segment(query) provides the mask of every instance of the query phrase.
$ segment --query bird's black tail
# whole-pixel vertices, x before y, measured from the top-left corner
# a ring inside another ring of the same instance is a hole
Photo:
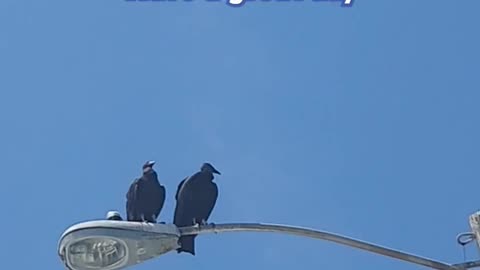
[[[184,252],[189,253],[195,256],[195,235],[191,235],[189,236],[184,236],[180,237],[179,242],[179,243],[181,247],[177,249],[177,253],[179,253]]]

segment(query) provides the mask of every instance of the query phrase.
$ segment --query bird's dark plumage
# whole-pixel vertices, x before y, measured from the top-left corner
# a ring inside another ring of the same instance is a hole
[[[155,223],[165,202],[166,192],[165,187],[160,184],[158,180],[157,174],[152,168],[155,163],[152,160],[143,165],[143,175],[139,178],[135,179],[131,185],[126,195],[127,200],[126,204],[127,220],[130,221],[145,221]]]
[[[177,202],[176,204],[174,218],[174,224],[179,227],[192,226],[192,225],[206,223],[214,208],[218,195],[218,189],[216,184],[212,181],[214,178],[213,173],[221,175],[210,163],[204,163],[202,166],[200,171],[191,176],[184,179],[179,183],[175,197]],[[181,236],[179,242],[181,247],[177,249],[178,253],[185,252],[195,255],[195,236]]]

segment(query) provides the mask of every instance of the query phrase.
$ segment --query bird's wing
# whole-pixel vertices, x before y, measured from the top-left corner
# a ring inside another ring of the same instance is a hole
[[[207,186],[206,186],[204,192],[203,190],[202,194],[198,194],[197,196],[201,196],[202,200],[198,210],[199,212],[199,216],[203,217],[206,221],[209,218],[213,210],[217,200],[218,196],[218,189],[217,185],[213,182],[212,182]]]
[[[179,184],[177,188],[177,190],[175,196],[175,198],[178,202],[178,195],[180,194],[180,190],[183,188],[183,184],[185,183],[188,178],[189,177],[187,177],[183,179]]]
[[[166,195],[166,191],[165,187],[159,184],[157,193],[155,194],[157,203],[155,211],[155,216],[158,217],[163,207],[165,200]]]
[[[138,187],[138,183],[139,179],[138,178],[134,180],[134,181],[130,186],[128,191],[126,195],[127,202],[126,203],[127,218],[128,220],[132,218],[134,218],[136,210],[136,203]]]
[[[187,222],[186,219],[189,219],[190,214],[189,213],[189,208],[191,208],[189,205],[188,200],[188,196],[184,196],[185,194],[184,189],[185,191],[185,183],[188,181],[186,180],[190,177],[185,177],[179,184],[175,195],[176,203],[174,211],[174,218],[173,223],[178,226],[183,225]]]

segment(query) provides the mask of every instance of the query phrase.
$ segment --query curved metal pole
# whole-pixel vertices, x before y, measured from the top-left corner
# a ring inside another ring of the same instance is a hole
[[[475,260],[477,261],[470,261],[462,263],[453,264],[453,266],[454,266],[460,269],[467,269],[480,267],[480,260]]]
[[[439,270],[457,270],[463,268],[459,265],[452,265],[407,253],[395,250],[344,236],[322,231],[315,230],[307,228],[289,226],[285,225],[254,223],[230,223],[228,224],[212,224],[197,226],[179,228],[181,235],[194,235],[208,233],[233,232],[245,231],[262,232],[271,232],[282,233],[306,237],[324,240],[360,249],[374,253],[390,257]]]

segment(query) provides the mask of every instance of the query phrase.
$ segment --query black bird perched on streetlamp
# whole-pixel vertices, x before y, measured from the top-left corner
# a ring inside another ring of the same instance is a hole
[[[156,222],[165,201],[166,193],[165,187],[160,184],[158,180],[157,174],[153,169],[154,161],[148,161],[143,166],[143,175],[139,178],[135,179],[131,185],[126,195],[127,202],[126,203],[127,221],[144,221],[154,223]]]
[[[179,183],[175,197],[177,202],[176,204],[174,216],[174,224],[178,227],[182,227],[196,225],[198,224],[205,225],[215,205],[218,195],[218,190],[217,185],[213,182],[214,174],[222,174],[214,168],[210,163],[205,163],[201,166],[201,170],[193,175],[184,179]],[[195,244],[194,246],[195,235],[193,235],[180,237],[179,242],[181,247],[177,249],[177,253],[186,252],[195,255]]]

